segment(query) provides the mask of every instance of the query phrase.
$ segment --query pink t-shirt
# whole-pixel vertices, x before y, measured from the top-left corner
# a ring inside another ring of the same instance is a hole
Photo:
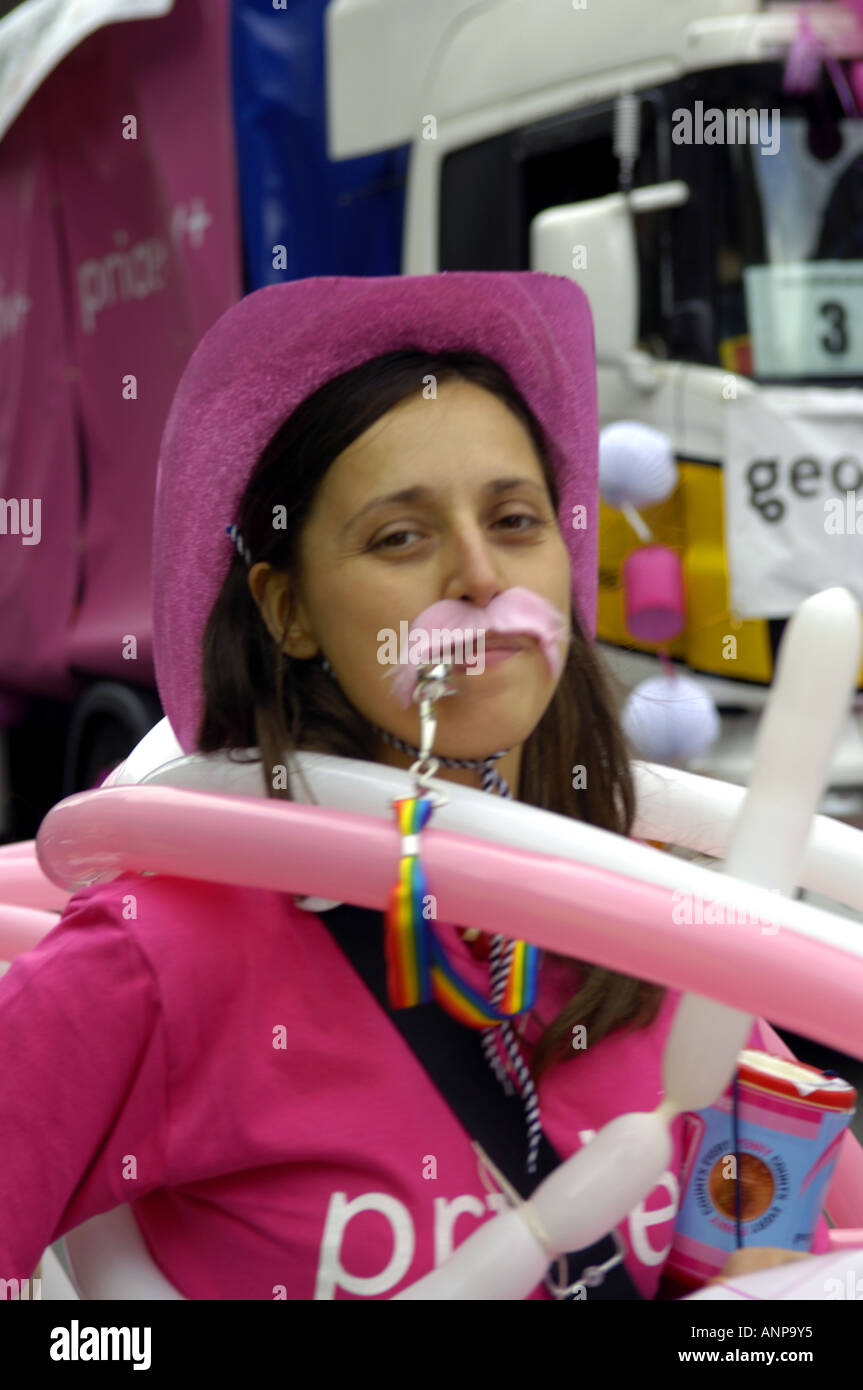
[[[154,1260],[178,1291],[190,1299],[388,1299],[432,1270],[502,1205],[482,1182],[469,1136],[315,915],[299,908],[287,894],[127,874],[73,895],[56,927],[0,979],[0,1278],[29,1278],[46,1247],[90,1217],[128,1202]],[[661,1097],[661,1057],[679,994],[670,990],[652,1026],[609,1036],[546,1073],[537,1086],[545,1132],[563,1159],[615,1115],[655,1109]],[[682,1120],[677,1120],[671,1169],[623,1224],[628,1270],[644,1297],[654,1297],[669,1248],[678,1201]],[[578,986],[577,967],[547,957],[541,964],[537,1014],[550,1022]],[[452,926],[438,925],[446,950],[474,984],[487,980],[487,964],[477,961]],[[749,1046],[779,1051],[779,1041],[763,1024],[754,1028]],[[528,1062],[541,1025],[532,1018],[522,1047]],[[550,1297],[541,1284],[528,1297]]]

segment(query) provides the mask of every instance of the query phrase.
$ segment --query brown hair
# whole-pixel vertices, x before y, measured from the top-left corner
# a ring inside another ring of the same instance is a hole
[[[560,501],[542,429],[502,367],[477,353],[429,354],[417,347],[384,354],[335,377],[303,401],[284,422],[263,451],[250,478],[235,519],[253,560],[296,574],[301,531],[325,472],[336,457],[388,410],[423,386],[423,378],[467,380],[495,394],[517,415],[534,444],[556,512]],[[290,799],[290,790],[273,786],[265,770],[284,765],[289,750],[306,749],[374,761],[375,734],[316,660],[293,660],[271,638],[249,587],[246,564],[236,556],[214,605],[204,633],[202,670],[205,704],[197,741],[199,750],[258,748],[266,794]],[[549,707],[523,746],[518,800],[628,836],[635,813],[628,747],[613,704],[614,681],[585,637],[574,607],[569,656]],[[656,1017],[665,989],[585,962],[579,990],[538,1040],[532,1069],[535,1080],[554,1062],[577,1056],[572,1043],[574,1025],[584,1024],[589,1046],[616,1028],[646,1026]],[[584,789],[574,789],[571,768],[588,748],[590,766]],[[272,522],[277,506],[285,527],[277,529]]]

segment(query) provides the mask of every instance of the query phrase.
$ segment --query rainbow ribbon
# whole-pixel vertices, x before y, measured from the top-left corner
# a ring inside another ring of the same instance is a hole
[[[448,960],[431,927],[430,896],[419,849],[419,836],[432,814],[433,802],[429,796],[416,796],[393,802],[402,841],[398,878],[392,889],[384,919],[388,995],[391,1008],[406,1008],[433,1000],[465,1025],[481,1030],[510,1020],[534,1006],[538,981],[539,948],[520,941],[515,942],[499,1007],[493,1005],[459,976]]]

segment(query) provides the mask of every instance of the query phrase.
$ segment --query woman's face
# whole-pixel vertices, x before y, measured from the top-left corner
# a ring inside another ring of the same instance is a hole
[[[441,599],[460,599],[482,608],[505,590],[519,585],[540,594],[568,617],[570,608],[570,561],[531,438],[514,414],[495,395],[461,379],[440,384],[436,400],[412,396],[389,411],[334,460],[323,480],[301,536],[300,567],[287,650],[296,656],[322,652],[347,698],[371,722],[413,745],[419,740],[418,708],[403,709],[392,690],[393,666],[381,663],[386,629],[399,634],[401,621],[410,624],[422,610]],[[528,638],[523,649],[477,673],[455,672],[449,682],[459,693],[439,703],[435,751],[449,757],[477,758],[524,742],[550,703],[556,683],[536,640]]]

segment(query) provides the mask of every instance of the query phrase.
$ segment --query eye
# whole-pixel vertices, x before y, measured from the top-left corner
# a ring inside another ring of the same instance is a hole
[[[413,530],[404,529],[388,534],[371,544],[369,548],[372,550],[386,549],[395,550],[406,548],[404,544],[398,544],[399,541],[403,541],[404,537],[417,537],[422,538],[419,532]]]
[[[521,513],[512,513],[499,518],[494,524],[510,531],[521,532],[544,526],[546,523],[541,519],[531,514]],[[518,526],[514,523],[523,523]]]

